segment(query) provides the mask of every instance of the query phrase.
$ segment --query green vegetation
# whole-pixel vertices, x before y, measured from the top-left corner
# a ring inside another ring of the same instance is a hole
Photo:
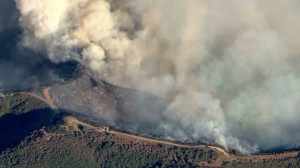
[[[44,102],[28,95],[22,94],[9,94],[11,95],[2,96],[1,104],[0,119],[0,152],[8,148],[14,147],[20,143],[25,137],[29,135],[34,131],[41,128],[46,126],[51,125],[57,113],[46,105]]]
[[[62,126],[63,122],[58,118],[65,116],[57,113],[40,100],[25,94],[14,94],[6,96],[0,104],[0,136],[5,138],[0,140],[0,168],[41,168],[114,168],[127,168],[178,167],[196,167],[201,160],[211,159],[215,155],[213,151],[206,149],[184,149],[166,145],[152,145],[137,141],[114,136],[107,134],[81,128],[79,131],[69,130]]]
[[[64,117],[68,114],[62,113],[58,113],[52,109],[46,104],[40,100],[25,94],[13,94],[11,95],[6,95],[0,102],[0,168],[190,168],[199,167],[200,162],[212,163],[218,156],[214,150],[207,148],[199,148],[195,149],[182,148],[170,145],[151,143],[145,142],[120,135],[114,135],[105,133],[101,133],[83,126],[78,126],[79,129],[72,129],[68,124],[64,123]],[[299,158],[266,160],[233,160],[223,162],[222,167],[227,168],[231,168],[235,167],[239,168],[267,168],[290,167],[300,167],[300,156]],[[90,123],[88,119],[81,116],[74,116],[85,122]]]
[[[55,126],[43,131],[37,131],[27,138],[19,145],[11,149],[4,152],[0,156],[0,168],[8,167],[21,168],[25,167],[36,168],[44,167],[45,168],[69,168],[82,168],[80,167],[89,168],[152,168],[156,167],[167,168],[172,167],[184,168],[197,167],[198,163],[202,160],[212,159],[215,154],[213,151],[206,149],[188,149],[175,147],[167,145],[147,144],[146,143],[114,136],[109,134],[101,133],[83,129],[81,132],[62,130],[60,126]]]
[[[0,97],[0,117],[9,113],[14,114],[23,114],[37,109],[41,109],[48,108],[48,105],[40,100],[39,100],[28,95],[23,94],[19,93],[20,94],[13,94],[5,95],[2,97]]]
[[[31,97],[30,95],[22,94],[14,94],[14,95],[10,97],[10,111],[15,114],[20,114],[29,112],[37,109],[41,109],[48,108],[48,105],[40,100],[36,98]]]
[[[65,144],[57,143],[48,145],[44,143],[34,142],[37,144],[28,143],[30,144],[24,144],[19,146],[11,151],[9,151],[0,156],[0,168],[8,168],[6,167],[15,168],[23,168],[27,167],[34,168],[42,168],[40,167],[47,168],[92,168],[97,167],[97,163],[91,154],[93,153],[93,151],[86,149],[83,151],[73,151],[77,148],[69,144]],[[80,148],[86,148],[86,146],[77,146]]]
[[[275,160],[277,159],[271,160],[253,161],[254,160],[244,161],[239,161],[239,160],[228,162],[224,162],[222,166],[222,167],[227,168],[266,168],[299,168],[300,166],[300,158],[291,158],[289,159],[283,159]]]
[[[0,100],[0,117],[10,112],[10,98],[12,97],[3,95],[3,98],[1,95]]]
[[[95,148],[95,155],[100,166],[101,167],[121,168],[125,167],[132,168],[140,168],[163,167],[196,167],[200,161],[205,160],[212,159],[215,154],[213,151],[206,149],[189,149],[176,147],[167,145],[153,144],[152,145],[146,143],[133,141],[125,138],[113,136],[108,134],[105,134],[100,137],[96,136],[93,133],[89,132],[84,135],[88,140],[90,148]]]

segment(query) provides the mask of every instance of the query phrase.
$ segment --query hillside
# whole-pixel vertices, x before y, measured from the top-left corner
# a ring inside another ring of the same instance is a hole
[[[87,104],[83,98],[89,100],[89,96],[97,95],[95,90],[101,92],[99,99],[92,99],[99,102],[88,101],[90,107],[98,103],[100,106],[118,113],[128,110],[124,97],[133,94],[137,94],[132,90],[127,90],[103,83],[102,84],[91,87],[92,81],[83,84],[83,81],[89,81],[82,78],[66,84],[24,92],[0,94],[0,134],[1,138],[0,145],[0,168],[21,168],[25,167],[36,168],[69,168],[92,168],[103,167],[108,168],[127,167],[131,168],[172,167],[244,167],[300,167],[300,158],[297,151],[292,151],[280,153],[252,155],[248,156],[239,154],[233,151],[228,152],[216,146],[186,144],[157,138],[157,136],[141,135],[134,131],[130,133],[130,129],[121,129],[124,124],[131,122],[120,118],[117,125],[108,125],[108,123],[94,117],[96,110],[89,113],[78,113],[78,103]],[[74,95],[65,95],[70,92],[63,92],[59,89],[68,89],[72,90],[73,86],[79,90],[71,92]],[[117,94],[111,90],[123,90]],[[94,93],[89,91],[90,88],[94,89]],[[75,97],[78,99],[69,99]]]

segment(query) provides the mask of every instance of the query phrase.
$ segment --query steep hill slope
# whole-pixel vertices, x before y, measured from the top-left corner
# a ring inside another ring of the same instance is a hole
[[[55,85],[49,88],[43,88],[28,92],[8,93],[0,95],[0,168],[23,168],[27,167],[34,168],[69,168],[106,168],[131,167],[129,168],[164,167],[249,167],[300,167],[300,158],[297,150],[279,153],[250,155],[242,155],[232,151],[228,152],[221,148],[216,146],[192,144],[186,144],[157,138],[157,136],[145,135],[139,135],[137,130],[131,129],[121,129],[127,125],[133,123],[129,120],[134,120],[134,114],[132,117],[120,118],[111,123],[97,118],[97,116],[112,112],[116,114],[137,113],[140,108],[131,103],[136,101],[127,101],[130,96],[137,93],[133,90],[123,89],[104,83],[98,84],[93,82],[93,80],[87,76],[83,77],[65,84],[61,84]],[[156,107],[163,108],[163,103],[154,99],[149,95],[148,99],[158,104]],[[150,120],[149,125],[153,124]]]

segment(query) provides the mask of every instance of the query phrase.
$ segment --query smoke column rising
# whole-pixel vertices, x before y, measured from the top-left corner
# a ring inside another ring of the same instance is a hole
[[[135,88],[150,92],[168,101],[168,108],[163,114],[168,120],[159,126],[164,131],[166,136],[174,139],[200,141],[204,139],[228,147],[237,149],[245,153],[282,146],[300,145],[299,121],[298,117],[300,106],[300,80],[298,63],[300,63],[300,41],[297,37],[300,26],[298,19],[300,15],[300,3],[295,0],[262,1],[256,0],[249,1],[231,0],[224,1],[210,0],[153,0],[149,1],[129,0],[120,1],[110,0],[15,0],[21,14],[20,21],[24,29],[22,44],[39,52],[46,53],[52,61],[59,62],[70,60],[77,60],[93,70],[99,77],[117,85]]]

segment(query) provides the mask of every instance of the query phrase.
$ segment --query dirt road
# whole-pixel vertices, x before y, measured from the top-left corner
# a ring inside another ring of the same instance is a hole
[[[26,95],[32,97],[33,97],[45,103],[51,107],[51,108],[55,109],[56,107],[53,102],[51,98],[50,100],[49,97],[46,97],[49,95],[48,90],[43,90],[43,96],[40,96],[34,93],[30,92],[21,92],[20,94]],[[44,95],[45,93],[46,95],[46,96]]]
[[[80,125],[89,129],[93,129],[95,131],[102,133],[104,132],[110,134],[127,137],[130,138],[143,141],[150,143],[168,145],[174,146],[182,148],[195,148],[193,149],[209,148],[215,151],[219,154],[219,158],[213,162],[209,164],[206,164],[207,167],[219,167],[222,163],[224,161],[230,161],[235,160],[246,161],[253,160],[251,161],[273,160],[286,159],[290,158],[294,158],[298,156],[299,152],[286,152],[274,154],[254,155],[236,155],[228,153],[227,151],[220,147],[208,145],[200,145],[184,144],[176,142],[174,142],[166,140],[161,140],[140,136],[136,135],[115,130],[108,129],[108,127],[96,127],[87,123],[82,122],[77,119],[73,117],[67,117],[66,120],[69,124],[74,125]],[[42,92],[42,96],[37,95],[33,93],[27,92],[22,93],[36,98],[48,104],[51,108],[56,108],[56,106],[54,102],[49,93],[49,88],[45,88]]]

